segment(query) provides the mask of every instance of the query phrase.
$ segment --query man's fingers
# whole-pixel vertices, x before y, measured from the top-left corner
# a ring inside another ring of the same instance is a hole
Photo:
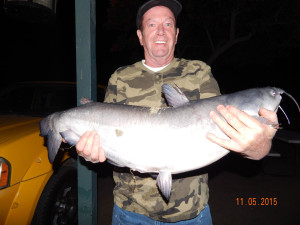
[[[235,128],[234,130],[234,125],[237,126],[238,121],[234,121],[232,120],[236,120],[228,111],[224,106],[218,106],[217,109],[226,120],[226,121],[222,118],[215,112],[214,111],[210,112],[210,116],[219,127],[225,134],[231,138],[237,135],[239,135],[238,134]],[[229,121],[231,121],[230,123],[229,125]]]
[[[93,152],[94,138],[94,137],[96,133],[94,132],[90,132],[89,137],[88,135],[87,140],[83,150],[83,154],[86,156],[90,156]]]
[[[276,112],[271,111],[263,108],[262,107],[259,111],[259,115],[267,119],[272,123],[278,123],[278,118]]]
[[[218,145],[226,149],[230,150],[234,150],[238,149],[238,147],[235,142],[232,141],[232,139],[227,140],[222,138],[220,138],[215,135],[211,133],[208,133],[207,136],[208,139]]]
[[[93,137],[93,141],[91,147],[90,145],[91,151],[91,160],[93,161],[97,161],[95,162],[99,161],[99,157],[100,145],[100,139],[98,135],[99,134],[95,134]]]
[[[79,153],[83,152],[84,148],[85,145],[89,136],[90,132],[88,131],[86,132],[81,136],[79,141],[76,145],[76,149],[78,153]]]
[[[78,154],[81,156],[90,156],[91,154],[93,142],[93,137],[95,136],[95,132],[87,131],[81,137],[79,141],[76,145],[76,149]]]
[[[99,162],[104,162],[106,159],[105,154],[103,150],[100,146],[100,138],[98,134],[94,131],[86,131],[81,137],[79,141],[76,146],[76,148],[78,155],[84,157],[85,160],[90,161],[94,163]]]
[[[250,116],[246,113],[240,110],[233,106],[227,106],[226,108],[233,116],[234,117],[239,121],[237,129],[241,129],[245,128],[245,124],[247,128],[258,128],[256,127],[260,126],[260,122],[254,118]]]

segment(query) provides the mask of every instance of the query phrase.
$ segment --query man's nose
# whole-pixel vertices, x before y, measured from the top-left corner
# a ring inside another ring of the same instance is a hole
[[[164,28],[163,24],[159,24],[158,26],[157,33],[159,35],[164,35],[165,31],[164,33]]]

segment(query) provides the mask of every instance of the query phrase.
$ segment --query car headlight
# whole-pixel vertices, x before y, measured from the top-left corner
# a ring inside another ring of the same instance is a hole
[[[10,182],[10,178],[11,170],[10,163],[6,160],[4,158],[0,158],[0,189],[2,189],[8,187]]]

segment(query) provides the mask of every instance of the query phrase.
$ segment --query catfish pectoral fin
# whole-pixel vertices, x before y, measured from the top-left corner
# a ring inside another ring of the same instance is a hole
[[[80,136],[79,136],[71,130],[65,130],[67,131],[60,132],[60,135],[64,138],[66,142],[72,146],[75,146],[79,140],[80,138]]]
[[[161,191],[164,197],[168,200],[169,200],[171,192],[172,184],[172,175],[170,171],[160,171],[156,179],[159,190]]]

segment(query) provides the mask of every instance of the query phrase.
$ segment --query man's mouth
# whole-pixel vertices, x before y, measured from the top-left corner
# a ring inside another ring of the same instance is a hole
[[[157,41],[154,43],[159,44],[166,44],[166,41]]]

